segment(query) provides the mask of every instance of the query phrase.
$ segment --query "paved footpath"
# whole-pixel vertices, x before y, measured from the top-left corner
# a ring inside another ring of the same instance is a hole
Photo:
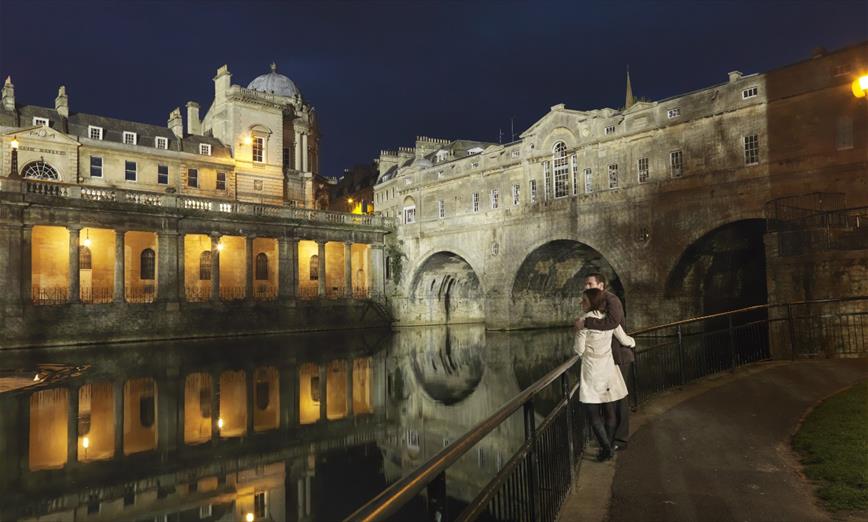
[[[805,413],[819,401],[868,377],[868,359],[813,360],[772,365],[698,394],[651,418],[632,435],[629,449],[617,455],[608,520],[615,522],[654,521],[825,521],[831,518],[816,505],[810,486],[800,475],[798,464],[790,449],[790,438]]]

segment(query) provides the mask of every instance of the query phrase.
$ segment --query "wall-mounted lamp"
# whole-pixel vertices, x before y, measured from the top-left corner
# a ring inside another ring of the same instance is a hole
[[[217,247],[218,252],[222,252],[224,248],[224,244],[222,242],[218,242]]]
[[[87,229],[86,232],[86,236],[84,240],[83,239],[83,244],[84,246],[89,248],[90,247],[92,242],[91,241],[89,237],[89,229]]]
[[[90,441],[88,436],[84,436],[82,440],[82,445],[84,449],[88,449],[90,444]]]
[[[245,517],[246,522],[253,522],[255,518],[254,514],[249,512],[249,513],[246,514]]]
[[[13,150],[17,150],[19,147],[19,141],[14,136],[11,142],[11,147]]]
[[[218,418],[217,423],[217,425],[218,429],[222,429],[224,425],[224,422],[222,418]]]
[[[866,96],[866,92],[868,92],[868,73],[857,78],[852,82],[851,87],[853,94],[858,98],[862,98]]]
[[[253,140],[251,135],[250,134],[246,134],[243,138],[243,143],[246,145],[251,145]]]

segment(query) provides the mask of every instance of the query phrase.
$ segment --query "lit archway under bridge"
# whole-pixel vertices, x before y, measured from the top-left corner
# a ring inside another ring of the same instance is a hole
[[[479,322],[484,321],[484,292],[479,278],[473,268],[461,255],[448,251],[440,251],[429,256],[417,269],[410,286],[408,305],[412,308],[414,321],[431,324]]]

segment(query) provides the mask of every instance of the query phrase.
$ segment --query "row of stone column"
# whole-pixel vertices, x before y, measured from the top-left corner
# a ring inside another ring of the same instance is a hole
[[[308,134],[297,130],[295,133],[295,152],[294,165],[295,169],[305,172],[309,172]]]

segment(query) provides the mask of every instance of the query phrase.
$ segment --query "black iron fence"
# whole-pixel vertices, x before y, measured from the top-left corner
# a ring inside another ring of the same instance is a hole
[[[82,303],[91,304],[104,304],[113,302],[113,288],[109,287],[80,287],[80,299]]]
[[[241,287],[221,286],[219,289],[219,295],[221,300],[226,301],[235,301],[244,300],[246,296],[246,287]]]
[[[256,285],[254,288],[254,296],[255,300],[260,301],[272,301],[277,299],[277,290],[274,286],[270,285]]]
[[[496,412],[408,475],[396,482],[349,516],[346,521],[379,521],[391,518],[440,521],[456,520],[551,521],[555,519],[577,476],[587,436],[586,423],[578,399],[578,374],[581,358],[573,356],[513,398]],[[631,333],[637,340],[636,362],[628,379],[634,404],[639,404],[655,393],[683,385],[691,381],[771,358],[791,358],[811,356],[855,356],[868,354],[865,341],[868,322],[868,296],[775,305],[760,305],[644,329]],[[452,512],[445,492],[450,467],[469,452],[478,442],[505,423],[520,409],[523,414],[525,440],[504,466],[467,505]],[[534,405],[551,397],[551,385],[558,386],[556,403],[538,425]],[[426,515],[408,514],[409,509],[420,506],[420,495],[424,497]]]
[[[68,301],[68,287],[45,287],[33,286],[31,292],[31,299],[33,304],[40,305],[51,305],[66,304]]]
[[[149,285],[140,287],[128,288],[125,289],[125,299],[127,303],[153,303],[156,296],[156,290],[154,286]]]

